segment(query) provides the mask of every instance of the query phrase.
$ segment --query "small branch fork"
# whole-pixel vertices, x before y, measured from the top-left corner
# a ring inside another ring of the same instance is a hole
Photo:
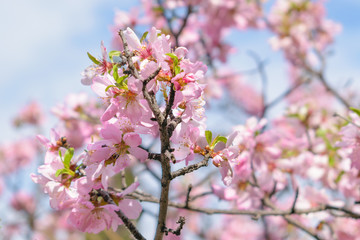
[[[330,86],[326,80],[323,72],[321,71],[316,71],[309,66],[305,64],[305,69],[311,74],[318,78],[321,83],[325,88],[325,89],[337,98],[346,108],[350,108],[350,103],[344,98],[334,89]]]
[[[123,222],[126,227],[134,237],[135,239],[140,240],[146,240],[142,235],[137,229],[135,225],[125,216],[121,210],[119,210],[115,212],[118,216]],[[97,194],[103,198],[105,202],[116,205],[115,203],[110,196],[109,193],[102,189],[98,189],[97,192]]]
[[[165,227],[163,230],[165,233],[165,235],[168,235],[168,233],[171,233],[175,235],[179,236],[181,235],[181,231],[185,223],[185,217],[182,216],[181,215],[176,223],[179,224],[178,228],[176,230],[170,229],[169,229]]]
[[[191,5],[189,5],[186,10],[187,11],[186,14],[182,20],[182,23],[177,31],[175,31],[172,25],[172,18],[170,18],[165,15],[165,11],[162,11],[162,15],[165,19],[167,23],[169,30],[172,36],[174,37],[176,46],[179,46],[179,37],[183,31],[186,26],[190,15],[193,11],[193,6]],[[163,2],[161,0],[157,0],[157,2],[161,8],[165,9],[164,8]]]

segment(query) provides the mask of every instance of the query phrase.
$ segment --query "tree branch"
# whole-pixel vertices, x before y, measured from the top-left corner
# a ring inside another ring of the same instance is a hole
[[[169,206],[176,208],[182,209],[186,209],[190,211],[198,212],[210,215],[216,214],[237,215],[263,216],[282,216],[299,215],[303,215],[320,212],[334,210],[346,213],[343,217],[350,217],[356,219],[360,219],[360,214],[353,212],[348,209],[340,207],[335,207],[330,205],[324,204],[326,205],[320,205],[316,207],[305,209],[294,209],[293,213],[291,209],[287,210],[274,209],[268,210],[255,209],[251,210],[227,209],[216,209],[199,207],[191,205],[187,207],[185,203],[180,203],[169,201]],[[129,195],[141,201],[156,203],[159,203],[159,199],[153,196],[148,194],[140,193],[137,191]]]
[[[180,176],[184,175],[188,173],[190,173],[202,167],[207,166],[208,166],[208,162],[210,157],[210,153],[207,153],[204,157],[204,158],[201,162],[194,164],[188,166],[180,169],[176,171],[171,174],[171,179],[173,179]]]
[[[320,81],[327,91],[334,95],[346,108],[350,108],[350,104],[334,89],[328,84],[326,80],[322,71],[320,72],[314,70],[310,67],[307,65],[305,65],[305,69],[311,74],[317,77]]]
[[[135,225],[123,214],[121,210],[119,210],[115,212],[123,222],[126,227],[134,237],[138,240],[146,240],[142,235],[137,229]],[[112,204],[116,205],[112,198],[111,197],[108,192],[102,189],[97,189],[96,192],[99,196],[103,197],[104,201],[110,204]]]
[[[181,235],[181,231],[183,227],[185,224],[185,217],[182,216],[181,215],[176,223],[180,224],[179,225],[177,229],[176,230],[165,228],[167,229],[164,229],[165,234],[168,235],[169,232],[175,235],[179,236]]]

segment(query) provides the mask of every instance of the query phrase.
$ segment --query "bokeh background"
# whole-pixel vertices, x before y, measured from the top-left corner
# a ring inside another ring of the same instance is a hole
[[[63,101],[67,94],[74,92],[87,92],[91,94],[91,89],[80,84],[81,72],[91,63],[85,52],[90,52],[95,56],[100,56],[100,41],[104,41],[110,50],[111,35],[109,29],[113,21],[115,9],[127,11],[131,8],[140,5],[140,1],[110,0],[63,0],[59,1],[39,0],[18,0],[8,1],[0,0],[0,111],[0,143],[19,139],[32,132],[24,130],[20,133],[11,127],[12,120],[23,106],[33,100],[39,102],[47,115],[46,123],[43,134],[48,137],[51,126],[55,124],[55,119],[50,117],[50,108]],[[360,0],[329,0],[326,4],[328,12],[328,18],[342,24],[342,32],[336,37],[336,41],[332,46],[333,55],[329,58],[326,73],[327,78],[332,85],[338,88],[351,83],[355,86],[359,86],[360,72]],[[264,59],[268,62],[266,68],[269,79],[269,99],[274,98],[287,88],[287,68],[283,60],[282,54],[271,49],[267,41],[272,34],[268,32],[251,30],[245,32],[229,33],[227,40],[240,50],[231,56],[230,64],[233,69],[240,70],[254,69],[255,65],[247,53],[248,49],[255,52]],[[222,119],[215,108],[208,114],[210,130],[212,124],[216,124]],[[281,109],[280,104],[271,114],[279,113]],[[0,207],[0,211],[6,209],[5,205]],[[271,6],[273,1],[268,1],[267,6]]]
[[[100,41],[103,40],[110,49],[111,36],[109,28],[113,21],[115,9],[128,10],[132,7],[141,5],[139,1],[109,0],[69,0],[55,1],[35,0],[29,1],[25,0],[1,1],[0,5],[0,73],[0,117],[0,142],[6,141],[18,138],[18,133],[10,127],[11,121],[21,107],[31,100],[36,100],[42,104],[46,112],[57,103],[63,101],[66,95],[72,92],[90,92],[90,88],[80,85],[81,71],[91,63],[86,54],[87,50],[96,56],[100,56]],[[329,59],[327,73],[328,80],[335,86],[340,87],[348,81],[356,82],[360,77],[360,14],[360,1],[354,0],[344,0],[340,1],[330,0],[326,4],[329,18],[342,24],[342,33],[336,37],[336,41],[332,47],[334,55]],[[282,54],[272,51],[267,41],[271,34],[263,31],[247,31],[242,33],[230,34],[227,39],[241,50],[231,56],[231,67],[240,70],[245,70],[254,67],[254,63],[245,52],[251,49],[268,61],[267,69],[270,81],[270,98],[275,96],[286,88],[286,79],[287,69],[282,60]],[[54,123],[52,119],[48,117],[46,125],[50,128]],[[268,1],[267,6],[270,6],[273,1]]]

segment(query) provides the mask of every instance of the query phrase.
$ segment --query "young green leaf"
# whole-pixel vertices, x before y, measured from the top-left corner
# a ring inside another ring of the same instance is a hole
[[[97,65],[100,65],[100,61],[98,60],[88,52],[87,53],[87,54],[90,60]]]
[[[113,71],[113,76],[116,82],[118,82],[119,77],[118,72],[118,68],[117,64],[114,64],[112,71]]]
[[[212,140],[212,132],[208,130],[205,131],[205,136],[208,144],[210,145]]]
[[[128,75],[124,75],[120,77],[118,77],[117,82],[118,84],[123,85],[124,85],[124,80],[127,79]]]
[[[148,34],[148,31],[146,31],[142,36],[140,40],[140,44],[141,43],[144,41]]]
[[[222,136],[217,136],[213,141],[211,145],[212,150],[217,144],[217,143],[222,142],[226,144],[227,140],[227,138]]]
[[[360,116],[360,109],[354,108],[355,107],[350,107],[350,111],[351,110],[359,116]]]
[[[105,92],[106,92],[112,87],[117,87],[114,85],[109,85],[105,88]]]
[[[75,174],[72,170],[64,168],[62,169],[58,169],[55,174],[55,177],[57,177],[63,174],[67,174],[72,176],[76,175]]]
[[[70,148],[65,152],[64,159],[64,167],[67,169],[71,168],[70,167],[70,163],[72,158],[74,154],[74,148]]]
[[[112,61],[113,59],[113,57],[116,56],[120,56],[121,52],[120,51],[112,50],[114,51],[110,51],[109,53],[109,57]]]
[[[166,55],[168,56],[173,60],[174,66],[177,66],[179,62],[179,60],[177,56],[175,54],[171,53],[167,53]]]
[[[335,183],[338,183],[340,181],[342,177],[345,173],[344,171],[341,171],[335,180]]]
[[[156,6],[151,9],[155,12],[160,12],[160,13],[164,12],[164,8],[160,6]]]
[[[179,66],[175,66],[174,69],[175,75],[179,74],[181,70]]]
[[[334,167],[335,165],[335,157],[333,156],[329,156],[328,162],[330,167]]]

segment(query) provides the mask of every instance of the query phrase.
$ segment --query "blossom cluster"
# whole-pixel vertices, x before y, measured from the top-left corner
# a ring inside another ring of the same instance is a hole
[[[41,185],[50,198],[50,204],[55,210],[71,209],[68,221],[82,231],[97,233],[105,229],[111,228],[115,230],[122,222],[116,214],[119,210],[130,218],[137,218],[141,211],[141,206],[137,201],[124,198],[126,194],[135,190],[138,185],[135,183],[119,193],[110,193],[111,201],[102,194],[112,189],[110,179],[138,161],[143,162],[148,159],[148,153],[141,145],[143,136],[156,136],[159,132],[158,123],[153,120],[155,116],[144,95],[143,90],[159,96],[165,102],[172,101],[171,112],[171,118],[181,118],[181,122],[176,128],[171,138],[174,156],[177,161],[193,161],[195,153],[199,152],[198,141],[205,132],[204,100],[202,98],[204,85],[199,84],[199,79],[203,78],[206,71],[206,66],[199,62],[194,63],[184,57],[188,50],[180,46],[173,51],[168,37],[155,28],[151,29],[147,40],[138,38],[129,27],[124,32],[125,38],[132,55],[131,60],[139,74],[140,79],[129,72],[130,64],[125,62],[124,52],[118,51],[108,52],[102,43],[102,59],[98,59],[89,54],[93,64],[84,71],[82,84],[90,85],[94,92],[101,98],[106,109],[102,113],[100,117],[98,136],[86,146],[86,151],[76,156],[74,155],[75,149],[82,145],[86,138],[94,135],[94,132],[84,131],[89,127],[82,127],[75,119],[92,116],[91,112],[84,114],[80,103],[69,101],[72,106],[65,108],[62,104],[54,110],[65,123],[66,128],[62,136],[54,129],[50,140],[42,136],[37,137],[47,149],[45,160],[45,165],[40,166],[38,170],[40,175],[32,175],[33,181]],[[144,81],[158,69],[158,73],[144,86]]]

